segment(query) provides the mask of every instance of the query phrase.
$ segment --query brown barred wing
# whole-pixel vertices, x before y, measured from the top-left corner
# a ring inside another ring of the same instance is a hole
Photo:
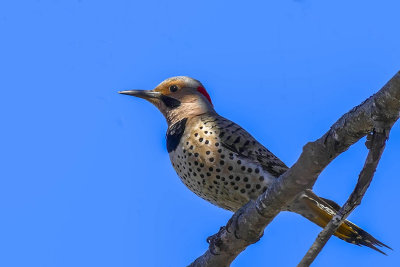
[[[206,116],[202,118],[204,123],[208,123],[214,125],[211,127],[218,131],[218,137],[223,147],[242,157],[246,158],[254,162],[258,162],[262,169],[266,171],[275,177],[278,177],[285,172],[288,168],[283,162],[261,144],[245,130],[234,122],[219,116],[216,119],[215,116],[209,117]]]

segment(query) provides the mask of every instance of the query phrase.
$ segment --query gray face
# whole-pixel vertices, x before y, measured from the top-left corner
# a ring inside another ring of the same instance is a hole
[[[195,79],[184,76],[178,76],[167,79],[161,83],[153,90],[135,90],[123,91],[119,93],[140,97],[147,100],[157,107],[167,120],[169,124],[178,121],[183,118],[197,115],[214,110],[208,95],[201,83]]]

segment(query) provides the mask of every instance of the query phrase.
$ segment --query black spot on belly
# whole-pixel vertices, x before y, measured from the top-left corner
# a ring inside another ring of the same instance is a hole
[[[180,141],[185,130],[186,122],[187,122],[187,118],[185,118],[169,127],[166,136],[167,150],[169,153],[175,150],[177,147]],[[184,153],[186,152],[185,150]]]

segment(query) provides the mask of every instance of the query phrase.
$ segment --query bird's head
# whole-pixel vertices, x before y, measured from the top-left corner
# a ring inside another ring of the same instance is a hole
[[[121,91],[118,93],[134,96],[145,99],[150,102],[158,108],[167,120],[168,124],[172,124],[184,118],[185,118],[215,111],[209,95],[202,84],[199,81],[189,77],[183,76],[178,76],[176,77],[168,78],[162,82],[152,90],[133,90]]]

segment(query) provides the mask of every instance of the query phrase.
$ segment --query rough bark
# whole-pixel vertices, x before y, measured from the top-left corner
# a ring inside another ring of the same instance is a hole
[[[341,117],[336,123],[332,125],[329,131],[316,141],[308,143],[303,147],[303,151],[296,163],[286,172],[279,177],[256,201],[251,201],[236,212],[228,222],[226,226],[222,227],[218,233],[208,238],[209,248],[205,253],[193,262],[190,266],[229,266],[234,259],[248,246],[258,241],[261,237],[265,228],[283,208],[299,193],[312,187],[320,174],[329,163],[353,144],[366,135],[372,132],[377,123],[384,123],[384,125],[393,125],[399,116],[400,106],[400,72],[398,72],[382,89],[362,103]]]
[[[306,267],[310,266],[331,237],[350,214],[360,203],[368,188],[373,178],[380,159],[385,147],[385,145],[391,126],[383,127],[379,126],[374,129],[374,133],[370,135],[366,143],[369,150],[369,152],[363,168],[360,174],[356,187],[346,202],[327,225],[319,234],[311,247],[298,265],[298,267]],[[371,248],[373,248],[385,254],[385,253],[372,246]]]

